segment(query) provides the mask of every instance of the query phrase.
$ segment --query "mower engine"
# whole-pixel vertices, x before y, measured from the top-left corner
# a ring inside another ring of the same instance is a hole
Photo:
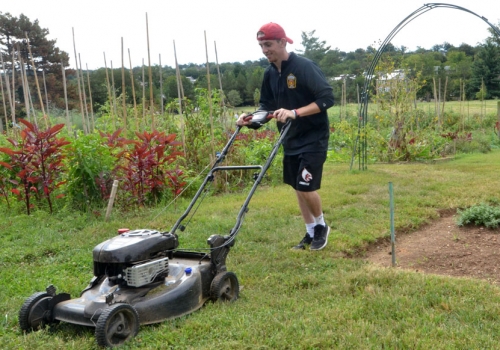
[[[140,230],[129,231],[106,241],[98,245],[93,249],[94,273],[95,277],[106,276],[111,283],[136,287],[140,287],[161,279],[167,277],[169,272],[168,263],[169,255],[178,245],[178,240],[176,234],[165,233],[161,233],[157,231],[144,229]]]

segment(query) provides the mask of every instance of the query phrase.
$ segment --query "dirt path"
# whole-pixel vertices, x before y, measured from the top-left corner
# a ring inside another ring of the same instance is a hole
[[[500,228],[495,230],[478,227],[457,227],[456,222],[456,213],[445,213],[441,218],[410,234],[396,235],[396,261],[399,268],[428,273],[460,277],[469,277],[487,280],[495,284],[500,284]],[[365,259],[373,263],[388,267],[392,265],[391,248],[390,241],[376,243],[368,249],[365,255]]]

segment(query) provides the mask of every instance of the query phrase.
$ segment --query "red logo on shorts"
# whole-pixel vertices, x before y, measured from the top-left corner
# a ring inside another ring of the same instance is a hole
[[[302,175],[303,180],[307,182],[309,182],[313,179],[312,174],[307,171],[308,170],[304,168],[301,175]]]

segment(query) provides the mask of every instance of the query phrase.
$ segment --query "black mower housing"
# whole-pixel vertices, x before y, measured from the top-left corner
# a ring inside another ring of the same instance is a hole
[[[169,250],[173,250],[178,247],[178,241],[177,236],[169,233],[163,234],[157,231],[151,230],[136,230],[129,231],[101,243],[93,249],[93,258],[94,262],[103,263],[128,263],[147,260],[155,257],[160,253]]]

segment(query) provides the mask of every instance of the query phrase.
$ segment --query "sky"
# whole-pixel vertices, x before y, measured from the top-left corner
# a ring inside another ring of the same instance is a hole
[[[0,11],[17,17],[22,13],[32,21],[38,19],[40,26],[49,30],[48,39],[56,39],[56,46],[70,55],[70,66],[75,68],[73,33],[77,56],[80,56],[83,68],[96,69],[105,66],[104,55],[108,67],[121,68],[123,39],[124,67],[129,68],[129,50],[133,67],[149,63],[153,66],[159,64],[175,67],[174,42],[178,64],[196,63],[201,65],[207,61],[220,63],[253,61],[263,57],[256,39],[256,33],[263,24],[273,22],[280,24],[294,43],[288,46],[289,51],[302,50],[301,33],[315,31],[314,35],[333,49],[349,52],[370,46],[378,47],[398,24],[425,4],[420,0],[292,0],[280,1],[258,0],[139,0],[89,0],[83,1],[37,0],[5,1]],[[487,23],[468,12],[447,8],[434,8],[411,21],[393,38],[392,43],[398,47],[405,45],[410,51],[420,47],[429,49],[436,44],[448,42],[456,46],[465,43],[473,46],[483,42],[489,35]],[[456,5],[485,18],[494,25],[500,25],[500,0],[452,0],[448,4]],[[148,33],[150,54],[148,58]]]

